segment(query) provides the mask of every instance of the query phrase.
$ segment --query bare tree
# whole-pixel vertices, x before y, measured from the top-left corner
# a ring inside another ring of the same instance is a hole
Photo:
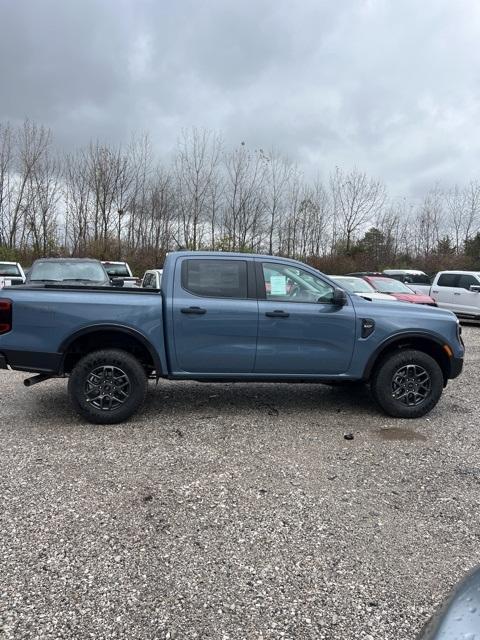
[[[207,217],[207,211],[212,193],[212,185],[215,181],[215,173],[219,164],[222,143],[218,135],[209,131],[194,128],[189,131],[183,131],[179,141],[175,166],[175,174],[177,186],[177,202],[184,246],[195,250],[200,246],[203,236],[203,224]]]
[[[386,189],[381,181],[369,178],[366,174],[355,169],[347,173],[337,167],[331,177],[330,181],[334,210],[339,222],[342,233],[342,239],[345,244],[345,252],[349,252],[356,234],[370,222],[384,205],[386,198]]]

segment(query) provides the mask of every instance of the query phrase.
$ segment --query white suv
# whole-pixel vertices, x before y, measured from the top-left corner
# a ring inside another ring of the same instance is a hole
[[[431,288],[431,295],[437,303],[438,306],[452,311],[459,316],[470,319],[480,320],[480,272],[476,271],[442,271],[436,275]]]

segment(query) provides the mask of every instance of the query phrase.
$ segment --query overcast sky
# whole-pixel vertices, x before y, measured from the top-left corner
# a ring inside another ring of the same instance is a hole
[[[18,122],[27,117],[52,127],[59,144],[66,150],[95,138],[119,142],[128,140],[132,131],[148,131],[159,155],[170,152],[182,127],[199,126],[221,131],[228,145],[245,141],[250,147],[277,148],[299,163],[306,173],[327,176],[333,166],[357,167],[385,180],[393,195],[418,196],[435,181],[450,184],[480,177],[480,2],[476,0],[141,0],[0,0],[0,122]]]

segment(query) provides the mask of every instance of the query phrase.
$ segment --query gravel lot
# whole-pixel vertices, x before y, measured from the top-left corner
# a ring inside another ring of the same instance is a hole
[[[223,639],[412,639],[454,582],[480,561],[480,478],[478,382],[480,359],[480,327],[464,327],[467,357],[464,375],[450,383],[437,409],[424,419],[409,422],[383,417],[364,392],[310,385],[160,383],[157,390],[152,382],[148,403],[142,415],[128,424],[112,427],[85,425],[69,409],[65,381],[51,381],[26,390],[20,373],[0,372],[0,594],[0,638],[22,638]],[[352,431],[355,440],[345,441],[343,433]]]

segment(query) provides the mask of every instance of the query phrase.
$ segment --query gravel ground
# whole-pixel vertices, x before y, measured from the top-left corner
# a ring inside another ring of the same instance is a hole
[[[64,381],[50,381],[27,390],[21,383],[24,375],[2,371],[0,375],[0,638],[191,639],[412,639],[454,582],[480,561],[480,478],[478,380],[480,353],[480,327],[464,328],[467,356],[465,375],[450,383],[437,409],[426,418],[409,422],[383,417],[364,392],[310,385],[160,383],[158,389],[152,384],[144,414],[124,426],[85,425],[70,411]],[[354,440],[344,440],[344,432],[353,432]]]

